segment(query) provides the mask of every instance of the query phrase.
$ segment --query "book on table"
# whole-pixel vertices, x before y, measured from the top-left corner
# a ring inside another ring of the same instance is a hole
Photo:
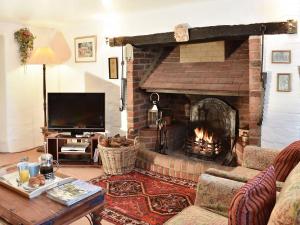
[[[87,182],[80,180],[76,180],[71,182],[58,186],[47,191],[47,196],[51,199],[60,203],[67,206],[70,206],[102,190],[102,188],[98,186],[93,185]]]

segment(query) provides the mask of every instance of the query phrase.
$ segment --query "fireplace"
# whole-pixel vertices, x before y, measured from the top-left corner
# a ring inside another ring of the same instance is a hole
[[[234,161],[232,151],[240,129],[249,130],[249,140],[250,144],[260,145],[260,128],[258,124],[260,117],[261,91],[260,70],[260,37],[247,37],[241,40],[225,40],[225,59],[221,62],[201,62],[181,63],[180,58],[180,45],[174,46],[146,46],[134,49],[134,60],[128,62],[127,70],[128,112],[128,127],[131,131],[129,135],[134,136],[139,135],[145,149],[155,151],[155,146],[157,142],[157,129],[147,128],[147,110],[152,106],[149,97],[152,92],[159,92],[161,101],[158,106],[172,110],[172,124],[167,127],[168,151],[181,149],[183,153],[189,156],[217,162],[224,164],[229,164]],[[185,111],[189,105],[189,113]]]
[[[284,21],[275,23],[262,23],[243,25],[225,25],[193,28],[189,29],[189,41],[180,43],[175,40],[173,32],[160,33],[128,37],[116,37],[108,39],[110,46],[124,46],[130,43],[133,47],[133,58],[127,61],[127,117],[129,137],[141,136],[141,146],[136,163],[137,167],[167,175],[197,181],[200,174],[209,168],[227,169],[229,168],[214,162],[224,154],[225,165],[233,155],[228,154],[234,143],[234,137],[238,138],[237,133],[244,129],[249,130],[249,145],[260,145],[264,95],[262,71],[262,49],[261,36],[263,31],[267,34],[292,34],[297,33],[297,22]],[[168,149],[176,149],[180,146],[187,145],[187,137],[191,138],[194,145],[190,150],[201,152],[201,157],[207,157],[211,160],[194,159],[179,157],[168,156],[154,152],[157,138],[156,129],[147,128],[147,111],[150,107],[149,96],[153,91],[160,94],[163,102],[162,107],[170,107],[173,112],[173,122],[167,126]],[[206,120],[194,127],[192,125],[197,121],[190,121],[191,114],[185,109],[190,108],[207,98],[218,99],[231,107],[236,114],[235,125],[225,130],[234,130],[222,139],[222,132],[207,124]],[[202,54],[197,54],[199,51],[189,45],[186,49],[184,45],[206,43],[221,41],[219,46],[211,43],[200,49]],[[185,49],[183,58],[179,57],[181,45]],[[221,47],[225,47],[225,54],[216,54]],[[234,148],[242,148],[239,140]],[[189,58],[191,51],[198,56]],[[203,147],[210,153],[203,153]]]
[[[223,164],[230,164],[233,157],[232,152],[236,139],[236,128],[237,120],[236,118],[237,114],[235,109],[220,99],[211,97],[200,100],[192,100],[190,110],[190,118],[188,122],[187,135],[184,147],[184,151],[189,155],[210,160],[220,161]]]

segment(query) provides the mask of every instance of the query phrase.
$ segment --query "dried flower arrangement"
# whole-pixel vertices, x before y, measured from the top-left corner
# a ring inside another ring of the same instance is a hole
[[[17,41],[19,45],[20,59],[22,65],[26,64],[27,60],[29,57],[32,50],[33,50],[34,42],[35,37],[34,36],[29,30],[28,28],[22,28],[20,29],[14,33],[14,37],[16,41]]]

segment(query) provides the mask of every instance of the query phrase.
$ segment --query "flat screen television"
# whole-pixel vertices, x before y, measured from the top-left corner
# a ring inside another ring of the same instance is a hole
[[[64,132],[70,132],[74,135],[77,134],[81,134],[84,132],[101,132],[105,131],[105,93],[48,93],[48,130],[54,130]]]

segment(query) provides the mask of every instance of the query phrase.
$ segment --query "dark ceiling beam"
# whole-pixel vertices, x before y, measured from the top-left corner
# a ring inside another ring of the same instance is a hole
[[[225,39],[229,39],[244,38],[249,36],[258,35],[262,35],[262,27],[265,26],[265,34],[297,34],[297,21],[291,20],[283,22],[259,23],[243,25],[226,25],[203,27],[189,28],[189,41],[184,43],[189,43],[214,40]],[[129,36],[109,38],[109,44],[111,47],[124,45],[131,44],[135,46],[160,45],[167,45],[183,43],[183,42],[176,42],[174,36],[174,32],[168,32],[164,33],[159,33],[147,35],[133,36]]]

